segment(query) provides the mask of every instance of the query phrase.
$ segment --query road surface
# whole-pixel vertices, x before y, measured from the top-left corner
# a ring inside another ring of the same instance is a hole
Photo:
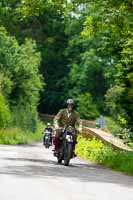
[[[98,165],[83,160],[78,158],[73,159],[69,168],[62,165],[58,165],[56,162],[56,158],[53,157],[51,150],[47,150],[43,147],[41,143],[36,143],[32,145],[20,146],[8,146],[0,145],[0,200],[133,200],[133,177],[124,175],[118,172],[115,172]]]

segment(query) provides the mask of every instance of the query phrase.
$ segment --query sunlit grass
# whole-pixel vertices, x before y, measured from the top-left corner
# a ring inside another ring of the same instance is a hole
[[[37,141],[41,139],[42,135],[43,124],[39,123],[37,130],[35,133],[33,133],[27,130],[28,131],[23,130],[19,128],[14,128],[0,129],[0,144],[9,144],[13,145],[22,144],[27,144],[33,141]]]

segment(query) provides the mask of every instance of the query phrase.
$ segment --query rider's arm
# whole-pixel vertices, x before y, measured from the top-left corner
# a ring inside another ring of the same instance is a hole
[[[58,129],[59,127],[59,121],[62,116],[62,110],[60,110],[57,114],[54,119],[54,127]]]
[[[43,135],[46,130],[46,128],[44,128],[42,132]]]

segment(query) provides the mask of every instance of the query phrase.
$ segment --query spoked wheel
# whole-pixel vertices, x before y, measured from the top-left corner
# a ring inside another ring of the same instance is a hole
[[[67,143],[64,154],[64,165],[67,166],[69,165],[70,160],[72,156],[73,148],[73,144],[71,143]]]

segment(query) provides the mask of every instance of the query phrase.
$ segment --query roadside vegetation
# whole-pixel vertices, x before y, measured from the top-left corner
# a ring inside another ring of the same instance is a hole
[[[84,158],[95,162],[103,165],[112,169],[120,171],[130,175],[133,175],[133,152],[128,152],[124,151],[112,150],[114,149],[110,146],[103,144],[103,142],[102,141],[95,138],[91,139],[87,139],[81,135],[78,138],[78,143],[76,147],[76,151],[77,155]]]
[[[120,124],[119,124],[114,120],[110,117],[105,117],[105,126],[104,131],[112,133],[114,136],[118,136],[116,135],[120,134],[120,132],[122,128]]]
[[[39,123],[37,111],[37,107],[39,99],[39,94],[43,86],[42,77],[39,72],[40,57],[40,53],[36,49],[35,43],[31,40],[25,40],[24,44],[20,45],[16,39],[8,34],[5,28],[1,26],[0,31],[0,144],[23,144],[29,141],[39,139]]]
[[[128,145],[129,147],[133,147],[133,134],[130,128],[126,128],[126,126],[124,129],[124,125],[123,127],[119,121],[119,123],[112,118],[110,117],[105,117],[105,126],[104,131],[108,132],[112,134],[116,137],[122,139],[124,144]]]
[[[113,120],[108,127],[114,135],[119,135],[128,145],[132,145],[133,141],[133,77],[132,69],[133,51],[133,29],[132,16],[133,10],[132,1],[114,0],[59,0],[61,1],[53,0],[38,0],[34,1],[28,0],[1,0],[0,5],[0,128],[7,130],[17,128],[22,131],[35,133],[37,131],[38,121],[37,112],[43,113],[56,114],[58,110],[66,105],[66,99],[70,97],[74,99],[77,110],[83,119],[95,120],[100,114],[111,118],[106,121]],[[119,124],[123,130],[119,132]]]
[[[28,144],[36,141],[40,141],[42,137],[42,131],[44,127],[45,126],[41,123],[39,123],[37,129],[35,133],[34,131],[34,133],[28,130],[27,131],[19,128],[12,128],[0,129],[0,144],[19,145],[17,144]]]

